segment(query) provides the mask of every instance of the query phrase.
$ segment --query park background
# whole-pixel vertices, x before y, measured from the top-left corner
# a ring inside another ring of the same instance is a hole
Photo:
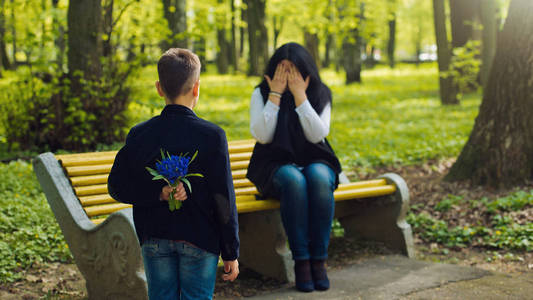
[[[157,78],[156,63],[162,52],[172,46],[189,48],[199,55],[203,64],[200,101],[195,111],[199,116],[222,126],[230,140],[250,138],[248,109],[251,93],[260,80],[266,63],[276,48],[287,42],[299,42],[309,50],[319,66],[322,79],[333,92],[332,126],[328,139],[339,156],[345,173],[353,180],[372,178],[387,171],[397,172],[405,178],[411,191],[411,209],[407,218],[415,233],[418,258],[481,266],[509,272],[525,272],[533,268],[533,206],[532,164],[526,164],[519,175],[486,176],[490,158],[479,149],[480,164],[466,166],[473,172],[450,172],[457,158],[476,139],[471,134],[482,103],[509,102],[511,106],[496,111],[515,111],[516,122],[492,115],[492,120],[528,125],[527,113],[531,114],[531,87],[490,73],[506,73],[491,67],[495,56],[516,61],[515,70],[524,81],[532,80],[531,57],[509,54],[509,47],[531,49],[531,39],[519,38],[533,34],[531,20],[532,5],[526,0],[353,0],[316,0],[294,1],[268,0],[97,0],[93,1],[59,0],[0,0],[0,196],[0,290],[44,282],[39,276],[44,268],[72,262],[71,254],[32,170],[31,158],[44,151],[63,153],[119,149],[130,126],[159,114],[165,104],[153,87]],[[502,141],[511,136],[533,137],[527,127],[512,127],[513,133],[494,130]],[[48,295],[66,293],[53,281],[38,292]],[[506,98],[495,87],[507,91],[524,89],[521,97]],[[527,143],[512,154],[533,153],[533,147]],[[334,236],[342,237],[343,229],[335,221]],[[504,29],[510,22],[522,30]],[[515,6],[515,14],[508,18],[510,4]],[[514,41],[524,44],[506,45],[504,41]],[[346,255],[350,249],[338,250]],[[508,35],[520,35],[513,40]]]

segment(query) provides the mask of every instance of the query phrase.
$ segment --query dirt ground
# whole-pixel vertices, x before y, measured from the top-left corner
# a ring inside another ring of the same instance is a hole
[[[363,178],[372,178],[387,172],[394,172],[405,178],[410,190],[411,204],[418,204],[417,211],[425,211],[434,217],[448,221],[451,226],[470,224],[478,220],[485,222],[483,210],[469,208],[460,204],[453,206],[451,210],[445,213],[438,212],[432,208],[448,194],[459,195],[466,199],[480,199],[485,196],[490,199],[509,194],[513,190],[495,190],[479,187],[471,188],[468,183],[444,183],[441,179],[453,162],[452,159],[429,162],[421,165],[382,168],[371,174],[351,174]],[[0,299],[10,300],[15,299],[86,299],[85,281],[74,264],[49,263],[42,265],[35,265],[24,273],[26,279],[13,283],[0,285]],[[469,247],[443,250],[442,246],[432,243],[426,243],[415,235],[415,245],[417,259],[471,266],[493,271],[515,275],[532,272],[533,268],[533,253],[501,251],[474,246]],[[335,269],[378,255],[389,254],[388,250],[379,244],[358,241],[346,238],[332,238],[330,246],[328,268]],[[264,277],[243,267],[238,280],[233,283],[222,282],[218,276],[215,297],[220,296],[244,297],[279,288],[288,285],[270,278]],[[510,216],[518,223],[533,222],[533,208],[529,207]],[[521,189],[533,189],[533,184],[522,186]]]

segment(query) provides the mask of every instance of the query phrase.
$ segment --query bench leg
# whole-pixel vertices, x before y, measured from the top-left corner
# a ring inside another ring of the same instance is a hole
[[[118,299],[147,300],[147,286],[141,254],[141,250],[134,229],[132,219],[132,210],[128,208],[111,214],[96,230],[87,234],[84,239],[78,239],[80,251],[76,260],[78,267],[84,272],[89,299]]]
[[[294,277],[293,262],[291,253],[287,246],[287,238],[284,231],[279,210],[270,210],[266,211],[239,214],[240,255],[239,260],[243,266],[247,267],[261,274],[283,281],[294,282]]]
[[[400,252],[409,257],[414,257],[414,247],[411,227],[405,220],[406,213],[409,207],[409,192],[404,180],[397,174],[389,173],[379,177],[386,179],[389,184],[395,184],[397,189],[395,194],[370,201],[344,201],[336,203],[336,215],[345,231],[345,236],[350,236],[383,242],[390,248]]]
[[[89,299],[104,300],[118,300],[122,299],[143,300],[148,299],[147,286],[140,249],[133,222],[132,209],[128,208],[111,214],[103,223],[97,226],[89,220],[79,201],[74,194],[72,188],[61,167],[51,152],[37,156],[33,163],[35,172],[52,210],[67,242],[78,268],[85,278]]]

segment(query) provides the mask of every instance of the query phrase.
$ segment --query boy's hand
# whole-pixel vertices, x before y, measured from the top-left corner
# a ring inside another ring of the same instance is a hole
[[[168,185],[163,187],[160,195],[160,199],[164,201],[169,201],[170,197],[170,194],[172,191],[174,189],[174,199],[178,200],[179,201],[184,201],[187,199],[187,195],[184,187],[182,182],[180,182],[178,186],[175,189]]]
[[[239,265],[238,260],[234,260],[232,261],[224,261],[224,272],[223,277],[222,275],[224,281],[228,281],[228,280],[232,282],[236,279],[239,273]]]

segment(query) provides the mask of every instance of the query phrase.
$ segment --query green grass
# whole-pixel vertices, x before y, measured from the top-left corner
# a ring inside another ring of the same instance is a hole
[[[72,258],[60,229],[51,211],[33,172],[31,164],[23,161],[14,161],[7,164],[0,164],[0,282],[17,280],[23,276],[23,271],[35,263],[46,261],[68,261]]]
[[[339,157],[346,171],[358,166],[367,168],[380,165],[401,164],[411,164],[434,158],[456,156],[464,144],[473,125],[480,101],[479,94],[467,95],[460,106],[443,107],[438,97],[437,69],[435,65],[425,65],[419,68],[405,65],[393,70],[383,67],[363,72],[363,84],[344,85],[344,75],[328,70],[321,72],[323,80],[333,91],[332,127],[328,138]],[[225,129],[229,139],[243,139],[252,138],[249,132],[249,116],[248,112],[250,97],[255,85],[259,84],[260,78],[228,75],[223,76],[207,74],[201,76],[201,88],[199,106],[195,109],[199,116],[216,123]],[[135,79],[135,98],[130,107],[132,125],[158,114],[164,105],[162,99],[155,92],[154,83],[157,78],[156,67],[146,67]]]
[[[348,174],[354,167],[369,169],[375,166],[393,164],[411,164],[434,158],[455,156],[459,153],[473,125],[480,101],[478,93],[468,96],[459,107],[442,107],[438,98],[437,70],[435,64],[420,67],[402,66],[392,71],[386,68],[363,71],[363,84],[344,85],[343,75],[329,70],[322,72],[323,79],[333,91],[332,127],[329,139]],[[0,164],[0,282],[12,281],[20,278],[23,270],[40,261],[66,261],[72,259],[62,235],[32,170],[31,164],[22,160]],[[259,77],[250,78],[240,75],[221,75],[206,74],[201,77],[200,101],[196,111],[199,116],[216,123],[225,129],[230,140],[250,138],[248,109],[250,96],[254,88],[259,82]],[[164,106],[163,101],[157,94],[153,85],[157,78],[155,65],[141,70],[132,80],[134,98],[128,110],[132,125],[158,114]],[[0,153],[6,143],[0,127]],[[117,148],[121,145],[102,145],[99,149]],[[1,79],[0,86],[6,83],[8,79]]]
[[[428,243],[436,242],[446,247],[463,247],[472,246],[508,250],[533,251],[533,223],[518,224],[509,216],[509,212],[516,211],[533,206],[533,190],[528,191],[518,191],[491,201],[486,198],[468,200],[471,204],[471,210],[481,211],[490,220],[490,224],[468,224],[460,226],[450,227],[446,221],[436,219],[424,212],[420,213],[410,212],[407,217],[407,221],[412,225],[415,233]],[[454,204],[465,200],[459,196],[450,195],[436,205],[435,210],[444,211]]]

